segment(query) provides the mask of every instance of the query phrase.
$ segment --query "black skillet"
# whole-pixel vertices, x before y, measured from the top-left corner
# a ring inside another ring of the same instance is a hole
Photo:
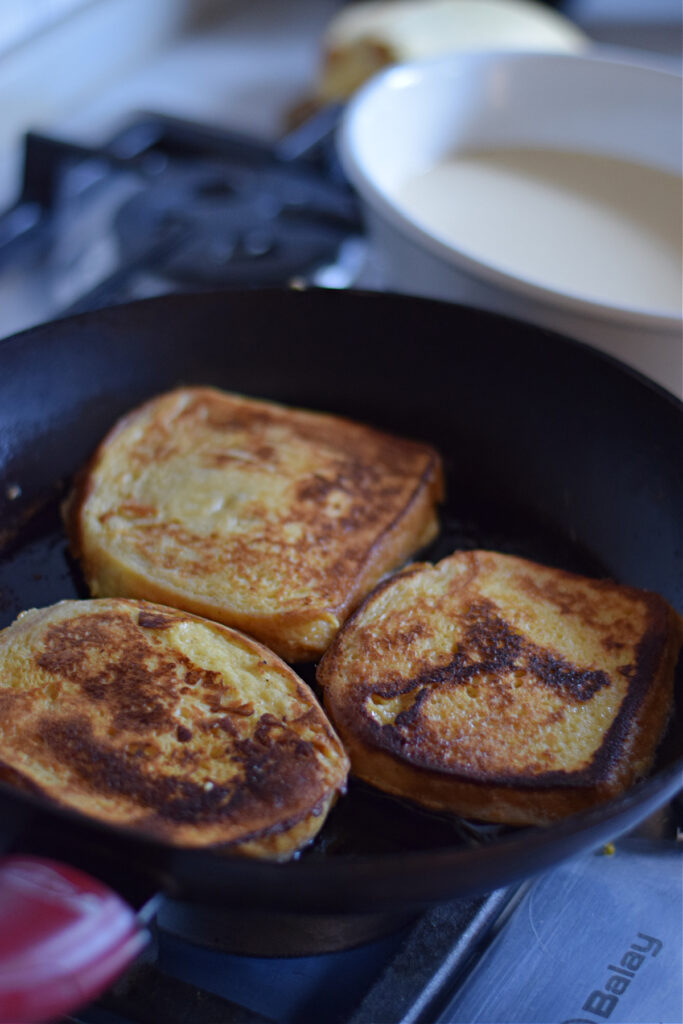
[[[662,389],[586,346],[519,322],[462,307],[400,296],[312,290],[223,293],[165,297],[47,324],[0,343],[0,628],[23,609],[86,593],[67,552],[57,509],[72,476],[117,417],[150,395],[186,382],[208,384],[297,405],[340,413],[437,445],[446,460],[448,489],[442,536],[427,554],[437,558],[457,547],[489,547],[657,591],[683,611],[683,406]],[[0,849],[57,858],[91,872],[136,904],[157,889],[187,903],[258,914],[358,916],[404,913],[437,901],[486,892],[515,882],[627,832],[668,801],[683,784],[683,735],[679,712],[668,733],[655,772],[620,799],[545,829],[488,830],[423,814],[355,785],[333,812],[317,842],[295,863],[279,866],[178,849],[53,809],[0,783]]]

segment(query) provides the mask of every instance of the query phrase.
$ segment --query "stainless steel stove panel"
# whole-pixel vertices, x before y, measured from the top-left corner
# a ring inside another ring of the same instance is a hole
[[[504,929],[478,963],[451,1004],[437,1020],[442,1024],[547,1024],[551,1022],[595,1024],[606,1019],[619,1024],[680,1024],[683,1018],[683,843],[631,838],[618,844],[613,852],[574,859],[535,882]]]

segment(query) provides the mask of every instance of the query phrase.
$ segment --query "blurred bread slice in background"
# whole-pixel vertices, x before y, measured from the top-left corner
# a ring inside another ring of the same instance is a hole
[[[320,72],[315,92],[317,105],[343,101],[380,69],[393,65],[467,50],[508,50],[576,53],[584,49],[590,41],[569,19],[546,5],[529,0],[362,0],[343,6],[329,24],[324,36]]]

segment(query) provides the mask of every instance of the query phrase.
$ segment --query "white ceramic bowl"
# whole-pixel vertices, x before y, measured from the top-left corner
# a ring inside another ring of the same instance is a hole
[[[681,78],[673,73],[628,63],[609,56],[475,52],[396,67],[379,75],[358,92],[347,108],[340,132],[340,154],[347,175],[361,197],[383,285],[391,289],[461,302],[517,316],[591,343],[639,369],[679,396],[683,390],[683,340],[681,311],[618,303],[556,286],[474,256],[471,251],[426,226],[399,197],[404,183],[456,152],[510,147],[582,152],[633,162],[681,175]],[[680,209],[671,213],[680,219]]]

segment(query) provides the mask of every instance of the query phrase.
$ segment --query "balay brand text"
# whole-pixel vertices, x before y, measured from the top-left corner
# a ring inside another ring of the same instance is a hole
[[[582,1012],[592,1015],[589,1017],[576,1017],[562,1022],[562,1024],[594,1024],[598,1021],[608,1020],[617,1008],[620,999],[626,992],[647,959],[658,955],[663,945],[662,941],[653,936],[639,932],[635,940],[617,963],[610,963],[606,968],[607,978],[602,988],[595,988],[583,1003]]]

